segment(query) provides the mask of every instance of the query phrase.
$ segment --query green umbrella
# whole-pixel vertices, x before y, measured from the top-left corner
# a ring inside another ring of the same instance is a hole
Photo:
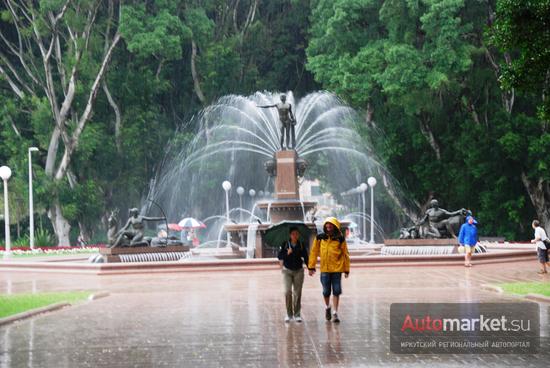
[[[264,240],[266,244],[270,247],[274,248],[278,248],[285,242],[289,240],[289,234],[290,228],[295,227],[299,229],[300,235],[300,240],[307,248],[309,244],[310,229],[302,222],[296,221],[283,221],[269,227],[266,231],[264,236]]]

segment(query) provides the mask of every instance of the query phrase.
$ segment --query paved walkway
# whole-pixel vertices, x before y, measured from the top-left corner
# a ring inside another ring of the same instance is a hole
[[[382,268],[366,268],[353,270],[349,279],[344,280],[340,313],[343,322],[339,325],[324,322],[319,277],[306,277],[303,298],[303,324],[284,324],[284,318],[281,276],[279,271],[211,272],[172,273],[151,275],[103,276],[14,272],[3,272],[0,276],[0,294],[38,291],[105,290],[111,293],[109,297],[33,318],[0,328],[0,368],[37,367],[272,367],[317,367],[394,366],[404,362],[409,366],[461,366],[465,364],[494,367],[506,366],[547,367],[550,360],[550,304],[541,304],[542,353],[537,355],[396,355],[389,352],[389,305],[394,302],[498,302],[519,300],[480,289],[479,284],[515,281],[544,280],[550,283],[550,278],[536,275],[536,260],[532,262],[480,265],[467,269],[462,267]]]

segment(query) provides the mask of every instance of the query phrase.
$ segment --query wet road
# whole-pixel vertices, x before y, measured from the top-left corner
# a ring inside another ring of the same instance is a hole
[[[339,313],[342,320],[340,325],[325,322],[319,277],[306,277],[302,299],[304,324],[285,324],[281,274],[277,271],[199,272],[117,276],[100,276],[14,272],[3,272],[0,276],[0,293],[44,291],[89,290],[108,290],[111,296],[12,324],[0,328],[0,367],[10,368],[29,367],[282,367],[316,367],[393,366],[405,363],[409,366],[462,366],[466,364],[495,367],[506,366],[548,366],[550,355],[550,304],[540,304],[541,317],[541,353],[536,355],[398,355],[389,352],[389,306],[394,302],[498,302],[519,300],[480,289],[479,284],[515,281],[544,280],[550,283],[550,278],[536,275],[536,261],[496,265],[478,265],[471,269],[452,267],[361,268],[353,270],[349,279],[343,281],[344,292]]]

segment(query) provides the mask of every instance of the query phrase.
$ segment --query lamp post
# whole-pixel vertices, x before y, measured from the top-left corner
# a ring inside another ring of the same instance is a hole
[[[10,168],[6,166],[2,166],[0,169],[0,177],[3,181],[4,193],[4,211],[5,233],[5,251],[4,258],[8,258],[10,256],[11,248],[10,230],[9,219],[9,213],[8,190],[8,181],[10,178],[12,173]]]
[[[374,192],[374,188],[377,183],[377,179],[373,177],[369,177],[367,181],[368,185],[370,186],[371,198],[371,224],[370,235],[370,239],[369,243],[374,244]]]
[[[242,197],[245,191],[243,187],[241,186],[239,186],[236,190],[236,191],[239,196],[240,215],[240,221],[242,224],[242,210],[243,208]]]
[[[231,189],[231,184],[229,181],[225,181],[221,184],[225,192],[226,200],[226,221],[229,226],[230,221],[229,210],[229,192]],[[230,246],[231,242],[230,233],[227,229],[227,245]]]
[[[29,178],[29,216],[30,238],[29,236],[30,246],[31,250],[34,249],[34,219],[33,196],[33,192],[32,169],[32,152],[36,152],[40,150],[36,147],[30,147],[28,150],[28,156]]]
[[[358,187],[358,189],[361,194],[362,203],[363,223],[363,240],[367,241],[366,240],[367,225],[366,222],[366,215],[365,210],[366,212],[366,206],[365,193],[369,186],[365,183],[361,183]]]

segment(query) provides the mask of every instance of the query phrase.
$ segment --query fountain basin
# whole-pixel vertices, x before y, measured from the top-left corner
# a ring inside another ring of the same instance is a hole
[[[454,254],[458,253],[458,246],[457,239],[451,238],[446,239],[384,239],[384,245],[381,250],[381,255],[431,255]]]
[[[173,253],[174,257],[167,258],[164,260],[176,260],[182,257],[184,253],[189,251],[191,247],[182,245],[180,246],[172,246],[159,247],[127,247],[105,248],[100,248],[100,253],[106,263],[111,263],[135,261],[140,261],[141,259],[149,261],[160,260],[165,257],[161,256],[161,254],[171,255]],[[159,255],[158,260],[154,255]],[[179,254],[179,258],[175,257]]]
[[[83,262],[76,262],[70,259],[65,262],[56,262],[21,260],[0,261],[0,270],[5,271],[69,273],[78,274],[105,275],[148,274],[154,273],[212,271],[234,271],[245,272],[251,270],[264,270],[268,272],[278,272],[278,261],[273,258],[267,259],[227,259],[211,261],[181,262],[149,262],[127,263],[112,263],[94,264]],[[463,267],[464,257],[459,254],[449,254],[447,255],[416,255],[393,257],[379,255],[351,256],[352,270],[358,267],[411,267],[434,266],[452,266]],[[473,260],[474,266],[495,263],[514,263],[520,261],[533,261],[536,257],[536,249],[530,244],[490,245],[491,252],[474,255]]]

